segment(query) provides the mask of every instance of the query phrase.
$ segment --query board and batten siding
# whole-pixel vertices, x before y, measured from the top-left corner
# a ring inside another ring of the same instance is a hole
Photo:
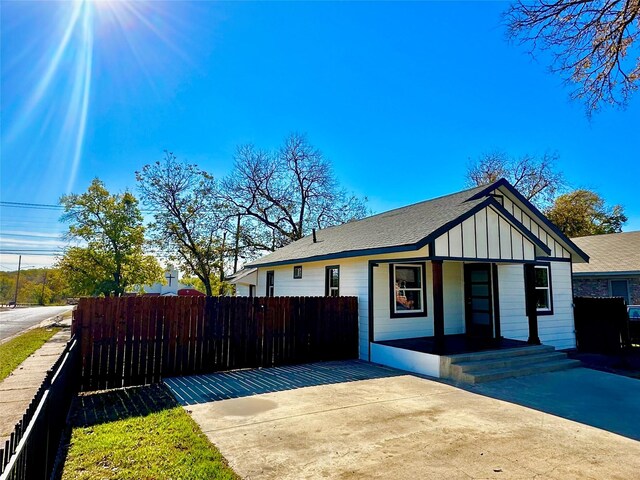
[[[510,213],[528,229],[539,239],[548,246],[551,251],[550,257],[555,258],[562,258],[571,259],[571,253],[559,243],[549,232],[547,227],[538,219],[534,219],[534,217],[525,211],[509,197],[510,193],[499,189],[491,192],[503,196],[503,207]]]
[[[562,349],[575,347],[574,321],[572,304],[573,300],[571,288],[571,271],[570,262],[551,262],[551,278],[553,311],[553,315],[538,315],[538,321],[539,337],[542,343]],[[529,332],[525,306],[525,290],[523,265],[508,265],[500,264],[498,268],[498,276],[501,332],[502,337],[519,340],[527,340]]]
[[[440,257],[445,257],[465,259],[483,259],[529,261],[535,260],[535,245],[506,219],[491,207],[486,207],[465,220],[460,224],[453,227],[435,240],[435,256]]]

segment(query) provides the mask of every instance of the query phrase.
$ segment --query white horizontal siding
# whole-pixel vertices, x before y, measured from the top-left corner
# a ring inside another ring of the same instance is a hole
[[[575,340],[570,271],[570,262],[551,262],[552,295],[553,303],[553,315],[538,315],[539,338],[543,344],[553,345],[557,348],[575,348]],[[527,340],[529,332],[525,306],[524,271],[522,265],[498,265],[501,334],[505,337],[520,340]]]
[[[389,278],[390,264],[381,264],[374,268],[374,333],[376,341],[427,336],[433,336],[433,276],[431,263],[427,261],[426,266],[427,314],[421,317],[401,318],[394,318],[390,317],[392,292]],[[465,333],[464,312],[463,268],[461,262],[443,262],[443,295],[445,323],[445,334],[451,334]]]
[[[250,292],[250,288],[249,285],[243,284],[236,284],[236,296],[245,297],[249,296]]]

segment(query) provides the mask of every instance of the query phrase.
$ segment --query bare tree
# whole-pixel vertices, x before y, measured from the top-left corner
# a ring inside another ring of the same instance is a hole
[[[589,115],[600,108],[602,104],[625,105],[633,91],[637,89],[640,76],[640,57],[637,53],[637,40],[640,33],[640,2],[636,0],[518,0],[505,13],[510,38],[532,45],[532,52],[538,49],[551,51],[553,59],[549,69],[562,75],[567,83],[576,84],[571,96],[584,102]]]
[[[151,233],[151,241],[160,250],[166,253],[170,260],[180,265],[184,273],[197,276],[203,284],[207,295],[213,295],[213,285],[217,283],[221,286],[224,275],[223,266],[226,247],[226,224],[219,201],[218,186],[213,177],[195,165],[180,162],[172,152],[165,152],[165,158],[161,161],[146,165],[135,174],[143,204],[154,211],[154,221],[147,227]]]
[[[467,171],[467,185],[472,186],[478,186],[491,183],[501,178],[505,178],[526,198],[542,209],[551,204],[558,193],[566,186],[562,173],[557,171],[555,167],[558,155],[546,153],[540,157],[525,155],[519,158],[513,158],[502,152],[496,151],[484,154],[477,159],[475,163],[469,165]]]
[[[238,227],[241,249],[248,255],[262,251],[270,251],[303,237],[314,228],[323,228],[363,217],[367,214],[365,199],[361,199],[340,188],[330,165],[319,150],[312,146],[304,135],[292,134],[285,141],[279,151],[273,153],[258,149],[252,145],[238,146],[233,172],[224,180],[221,190],[230,209],[230,215],[239,215],[243,221]]]

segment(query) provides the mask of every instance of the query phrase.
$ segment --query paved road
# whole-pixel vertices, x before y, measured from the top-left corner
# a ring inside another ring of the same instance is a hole
[[[0,312],[0,341],[16,334],[47,319],[71,310],[74,306],[52,306],[50,307],[42,307],[18,308]]]

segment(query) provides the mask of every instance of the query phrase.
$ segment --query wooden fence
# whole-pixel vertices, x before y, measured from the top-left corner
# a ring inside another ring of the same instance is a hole
[[[358,309],[356,297],[144,297],[82,298],[74,312],[73,331],[80,339],[82,366],[82,389],[90,390],[155,383],[166,377],[251,367],[262,367],[318,361],[358,358]]]
[[[621,352],[623,348],[630,345],[629,332],[629,320],[624,299],[619,297],[574,297],[574,316],[575,320],[577,348],[582,352],[613,354]]]

